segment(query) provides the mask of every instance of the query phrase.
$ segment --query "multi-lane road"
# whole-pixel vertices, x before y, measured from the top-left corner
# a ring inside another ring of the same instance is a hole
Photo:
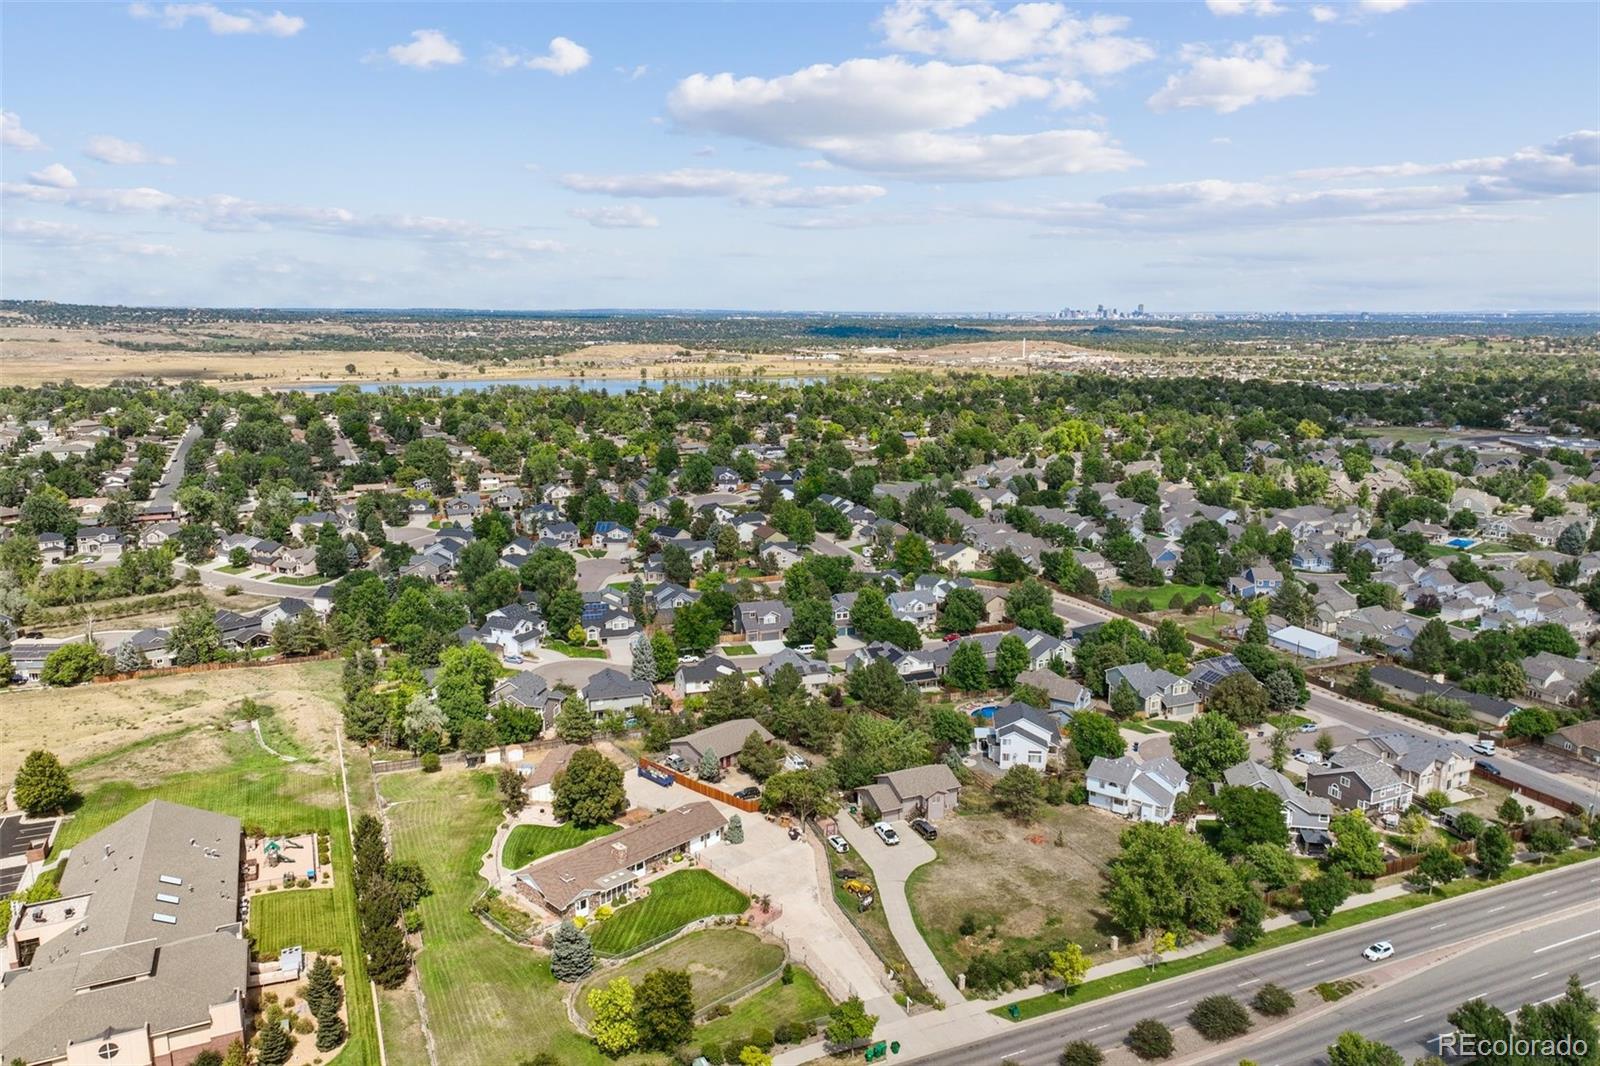
[[[1430,980],[1411,981],[1404,994],[1375,996],[1370,1002],[1381,1003],[1384,1022],[1425,1037],[1460,1002],[1482,992],[1511,995],[1524,984],[1535,990],[1531,975],[1547,969],[1540,982],[1576,969],[1592,976],[1600,950],[1600,934],[1533,954],[1536,949],[1583,933],[1600,933],[1600,862],[1585,861],[1563,869],[1434,904],[1165,981],[1033,1021],[964,1046],[917,1058],[934,1066],[967,1066],[1011,1060],[1023,1066],[1053,1065],[1065,1042],[1083,1038],[1108,1049],[1119,1044],[1135,1021],[1153,1016],[1176,1028],[1182,1025],[1195,1000],[1222,991],[1247,999],[1260,984],[1273,981],[1299,995],[1318,983],[1373,974],[1375,966],[1361,958],[1362,948],[1375,941],[1389,939],[1398,951],[1389,965],[1488,938],[1539,917],[1564,917],[1538,935],[1520,934],[1478,957],[1481,970],[1467,970],[1483,979],[1446,986],[1442,1002],[1404,1009]],[[1303,1063],[1314,1061],[1327,1042],[1318,1028],[1315,1045],[1295,1055],[1274,1047],[1251,1056],[1263,1062]],[[1369,1028],[1364,1012],[1335,1028]],[[1541,960],[1537,967],[1510,963],[1525,955]],[[1232,1063],[1242,1057],[1230,1049],[1223,1058]],[[1573,944],[1585,945],[1582,950],[1566,950]],[[1508,977],[1493,976],[1503,968]]]

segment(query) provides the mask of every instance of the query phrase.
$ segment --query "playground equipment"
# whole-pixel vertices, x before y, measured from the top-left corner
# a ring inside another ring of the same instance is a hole
[[[282,862],[292,861],[290,857],[284,854],[285,848],[303,849],[303,845],[291,839],[267,839],[262,852],[269,866],[275,866]]]

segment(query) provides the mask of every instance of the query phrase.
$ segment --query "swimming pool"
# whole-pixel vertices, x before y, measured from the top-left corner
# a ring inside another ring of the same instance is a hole
[[[1470,538],[1456,537],[1447,541],[1445,545],[1463,550],[1468,549],[1475,545],[1477,541]]]
[[[992,719],[997,708],[994,706],[986,706],[978,709],[971,712],[972,717],[987,719]]]

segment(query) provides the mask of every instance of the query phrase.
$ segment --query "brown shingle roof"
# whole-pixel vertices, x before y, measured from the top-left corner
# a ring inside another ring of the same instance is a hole
[[[527,866],[517,878],[535,891],[553,910],[564,911],[582,896],[637,879],[630,867],[683,848],[692,840],[723,827],[727,820],[711,802],[699,801],[679,807],[644,822]]]

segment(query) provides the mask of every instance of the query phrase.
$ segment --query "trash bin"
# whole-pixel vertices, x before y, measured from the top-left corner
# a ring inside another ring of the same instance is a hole
[[[1016,1020],[1020,1018],[1020,1007],[1016,1004],[1012,1004],[1007,1007],[1007,1011],[1010,1018]]]

